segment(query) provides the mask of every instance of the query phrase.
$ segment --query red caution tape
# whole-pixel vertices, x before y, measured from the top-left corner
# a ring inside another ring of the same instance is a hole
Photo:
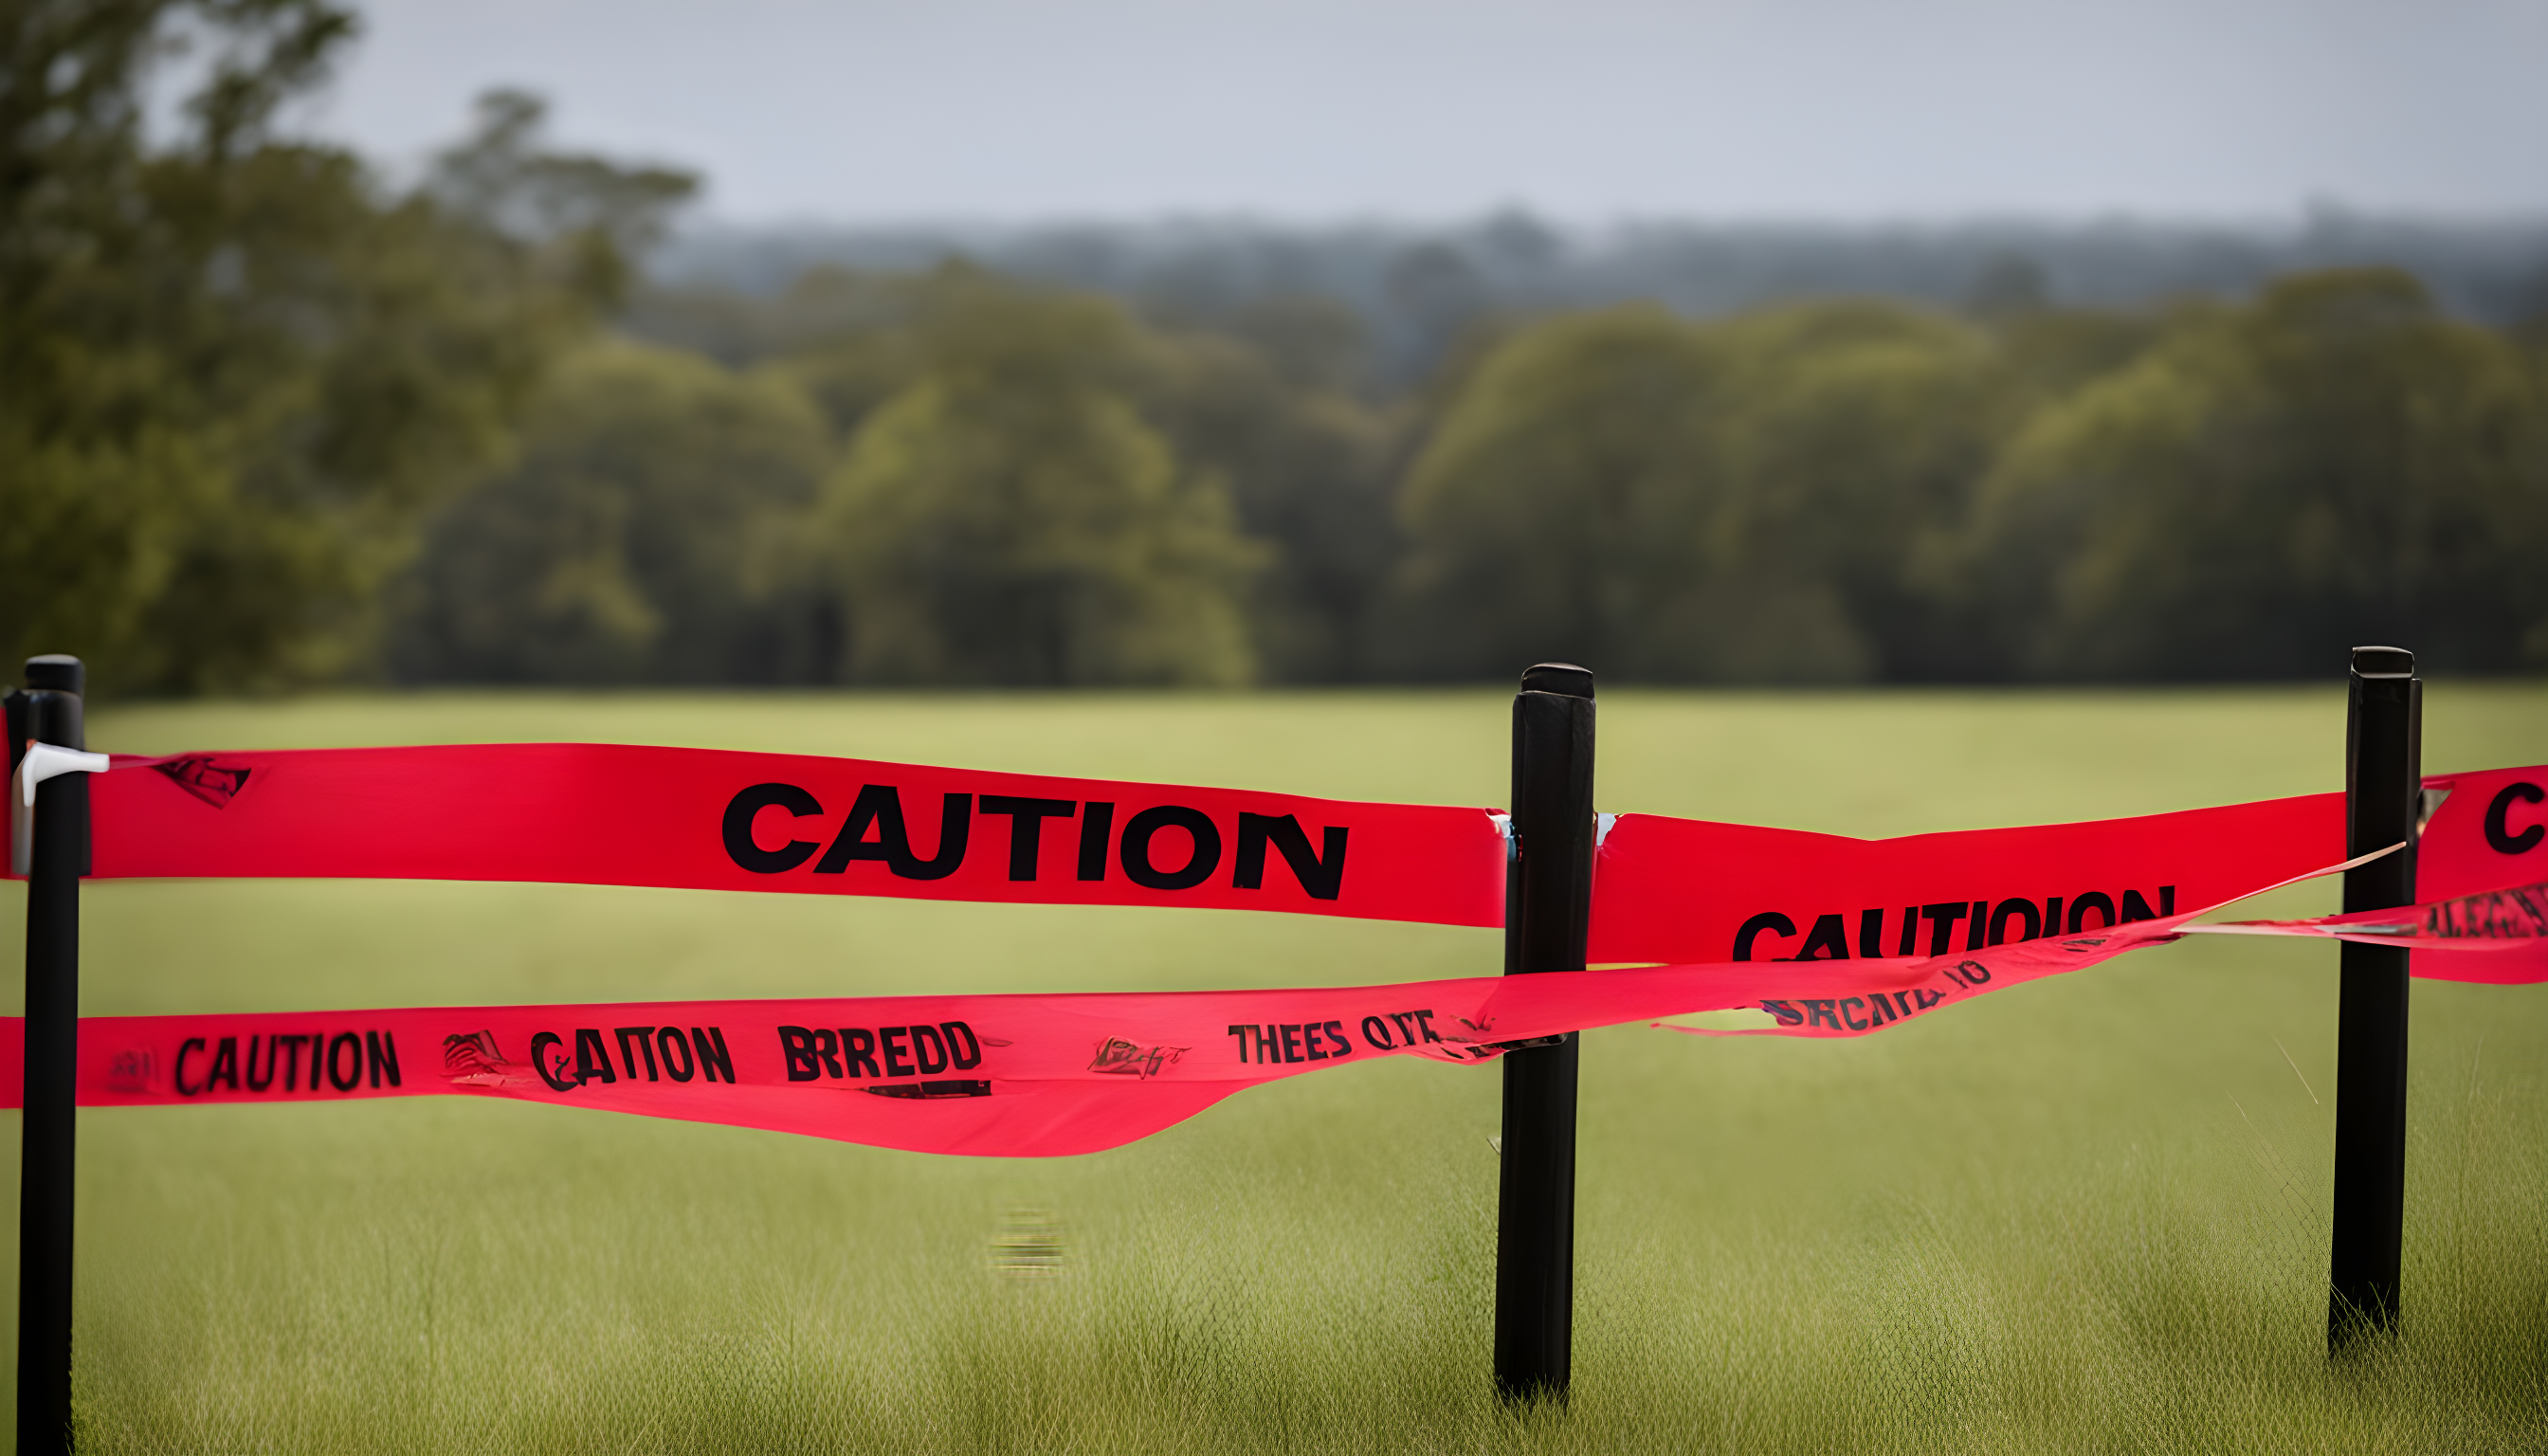
[[[1503,922],[1503,843],[1488,810],[1328,800],[1228,789],[997,774],[853,760],[622,746],[496,745],[120,758],[92,786],[97,876],[293,876],[532,880],[1045,903],[1160,904],[1275,910],[1474,926]],[[2088,932],[2236,898],[2342,856],[2342,796],[2326,794],[2126,819],[1869,840],[1633,814],[1616,818],[1597,854],[1590,957],[1597,963],[1903,958]],[[2439,802],[2419,849],[2426,895],[2437,899],[2548,879],[2548,770],[2528,769],[2428,778],[2426,799]]]
[[[1590,957],[1596,962],[1900,959],[1975,953],[2010,943],[2092,934],[2241,898],[2343,858],[2343,795],[2326,794],[2126,819],[1866,840],[1638,815],[1621,815],[1598,850]]]
[[[1492,1060],[1514,1046],[1583,1028],[1752,1006],[1774,1017],[1775,1027],[1721,1035],[1860,1037],[2012,985],[2077,970],[2195,930],[2508,947],[2441,954],[2445,971],[2419,950],[2415,972],[2471,979],[2548,979],[2548,888],[2536,886],[2371,916],[2193,927],[2197,909],[2081,933],[1921,957],[1646,967],[1311,990],[857,998],[86,1019],[81,1023],[78,1097],[82,1106],[257,1103],[437,1094],[486,1095],[780,1131],[944,1154],[1053,1155],[1093,1151],[1148,1137],[1254,1083],[1382,1056],[1411,1054],[1464,1063]],[[15,1106],[21,1024],[0,1024],[0,1087]],[[2457,966],[2486,953],[2507,973],[2459,975]]]
[[[2342,796],[2330,794],[2130,819],[1872,841],[1630,814],[1613,821],[1596,858],[1591,959],[1663,966],[1329,990],[688,1003],[86,1020],[81,1026],[80,1102],[95,1106],[473,1093],[744,1125],[946,1153],[1047,1154],[1089,1151],[1147,1136],[1255,1081],[1385,1054],[1484,1061],[1514,1043],[1616,1022],[1756,1005],[1786,1035],[1847,1038],[2200,929],[2379,939],[2415,948],[2415,973],[2481,980],[2548,980],[2537,930],[2548,873],[2548,769],[2429,778],[2418,876],[2431,905],[2370,917],[2193,928],[2204,910],[2315,872],[2340,854]],[[947,770],[861,761],[633,747],[538,745],[222,754],[120,760],[91,786],[99,876],[298,876],[534,880],[987,900],[1250,908],[1477,926],[1502,924],[1505,843],[1488,811]],[[0,1087],[16,1090],[19,1037],[0,1034]]]
[[[2267,921],[2188,926],[2189,931],[2217,934],[2308,936],[2411,950],[2411,973],[2419,978],[2502,984],[2548,982],[2548,883],[2482,892],[2436,903],[2294,921]]]
[[[485,1095],[780,1131],[944,1154],[1047,1155],[1089,1152],[1149,1136],[1249,1085],[1325,1067],[1408,1053],[1460,1062],[1492,1061],[1509,1044],[1612,1022],[1738,1005],[1759,992],[1756,967],[1674,967],[1309,990],[730,1001],[83,1019],[77,1093],[81,1106],[260,1103],[445,1094]],[[16,1104],[22,1023],[0,1027],[0,1086]]]
[[[2422,782],[2428,814],[2417,844],[2416,883],[2419,901],[2440,902],[2521,885],[2548,882],[2548,766],[2427,776]]]
[[[205,754],[117,761],[91,787],[96,876],[367,877],[542,881],[1045,903],[1149,904],[1272,910],[1459,925],[1502,924],[1503,842],[1486,810],[1362,803],[1225,789],[974,772],[841,759],[624,746],[496,745]]]
[[[2132,922],[2086,934],[2010,943],[1923,959],[1861,960],[1856,980],[1838,966],[1819,966],[1812,990],[1780,983],[1754,1005],[1775,1018],[1776,1026],[1743,1031],[1670,1027],[1702,1035],[1858,1037],[1948,1005],[2046,977],[2082,969],[2120,955],[2196,933],[2319,937],[2411,948],[2411,974],[2419,978],[2506,984],[2548,982],[2548,886],[2535,884],[2423,905],[2301,920],[2194,923],[2209,908]],[[2380,857],[2376,855],[2294,877],[2285,883],[2331,873]]]
[[[2419,978],[2502,984],[2548,982],[2548,768],[2534,767],[2426,777],[2422,784],[2427,815],[2416,843],[2418,905],[2300,921],[2251,922],[2187,928],[2203,933],[2305,935],[2398,946],[2411,950],[2412,974]]]
[[[1594,962],[1888,959],[1975,953],[2009,943],[2071,937],[2180,916],[2180,908],[2224,904],[2308,875],[2344,855],[2343,795],[2330,793],[2124,819],[1866,840],[1642,815],[1619,815],[1597,853],[1590,958]],[[2432,776],[2423,781],[2431,813],[2415,845],[2420,898],[2434,902],[2548,880],[2548,767]]]
[[[1754,1005],[1775,1018],[1774,1027],[1735,1031],[1682,1027],[1669,1028],[1702,1035],[1842,1038],[1862,1036],[1953,1004],[2042,978],[2086,968],[2125,953],[2177,940],[2197,917],[2223,907],[2215,903],[2048,937],[1987,944],[1926,957],[1860,957],[1855,976],[1841,962],[1815,964],[1811,989],[1787,982],[1778,971],[1764,966],[1765,995]],[[2275,882],[2239,890],[2240,896],[2339,871],[2404,849],[2393,847],[2343,864],[2310,869]],[[1802,967],[1786,967],[1786,975],[1807,975]]]

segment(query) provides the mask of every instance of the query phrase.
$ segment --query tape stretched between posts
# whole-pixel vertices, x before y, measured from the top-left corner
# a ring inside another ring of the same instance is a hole
[[[540,881],[1053,904],[1146,904],[1274,910],[1458,925],[1501,925],[1502,843],[1483,810],[1353,802],[1239,790],[966,771],[845,759],[609,745],[490,745],[186,755],[118,761],[92,791],[96,875],[345,877]]]
[[[691,1002],[87,1019],[81,1022],[77,1092],[81,1106],[252,1103],[469,1093],[779,1131],[940,1154],[1060,1155],[1102,1150],[1156,1133],[1250,1085],[1322,1068],[1408,1053],[1467,1064],[1495,1059],[1507,1045],[1580,1029],[1702,1011],[1757,1007],[1776,1018],[1768,1035],[1851,1038],[1921,1018],[1948,1005],[2177,939],[2197,910],[2090,934],[2001,945],[1941,957],[1649,967],[1328,989]],[[2416,972],[2468,979],[2548,979],[2548,887],[2511,897],[2531,918],[2466,904],[2414,908],[2412,925],[2442,925],[2463,942],[2521,942],[2502,954],[2416,955]],[[0,1025],[0,1092],[17,1104],[22,1023]],[[2360,916],[2246,926],[2272,934],[2360,933]]]
[[[2290,936],[2371,941],[2411,950],[2411,974],[2417,978],[2499,984],[2548,982],[2548,885],[2533,885],[2396,910],[2299,920],[2194,924],[2201,910],[2070,936],[2021,942],[1918,961],[1860,962],[1856,979],[1838,965],[1824,966],[1817,986],[1772,984],[1755,1006],[1774,1018],[1774,1026],[1740,1030],[1669,1027],[1703,1036],[1860,1037],[1954,1003],[2096,964],[2130,951],[2165,944],[2195,933]],[[2293,883],[2380,858],[2381,851],[2353,862],[2294,877]]]
[[[1933,957],[2174,917],[2189,907],[2224,904],[2312,873],[2345,856],[2342,794],[2330,793],[2123,819],[1866,840],[1630,814],[1620,816],[1597,857],[1591,958],[1597,962]],[[2415,845],[2419,898],[2442,901],[2548,879],[2548,784],[2547,767],[2427,777],[2427,794],[2441,798]]]
[[[78,1096],[82,1106],[253,1103],[447,1094],[487,1095],[774,1130],[931,1152],[1011,1155],[1070,1154],[1122,1144],[1167,1127],[1249,1085],[1325,1067],[1407,1053],[1465,1063],[1495,1059],[1500,1044],[1647,1015],[1739,1004],[1758,987],[1759,967],[1674,967],[1327,989],[722,1001],[83,1019],[80,1030]],[[16,1103],[19,1022],[0,1030],[0,1085]]]
[[[1925,933],[1931,975],[1909,986],[1894,978],[1910,962],[1860,956],[1863,977],[1832,994],[1774,984],[1756,1005],[1777,1020],[1774,1027],[1735,1032],[1674,1027],[1707,1035],[1862,1036],[1944,1005],[2074,969],[2190,933],[2318,937],[2388,945],[2409,950],[2412,976],[2495,985],[2548,982],[2548,769],[2534,767],[2427,777],[2423,785],[2430,810],[2413,845],[2420,904],[2304,920],[2195,924],[2210,909],[2177,910],[2184,885],[2162,886],[2155,916],[2143,896],[2095,896],[2085,917],[2073,895],[2059,934],[2036,933],[2059,902],[2028,915],[2022,900],[1950,902],[1904,907],[1904,952],[1913,928]],[[2121,821],[1847,844],[1879,870],[1893,870],[1923,843],[1961,841],[1980,852],[1955,863],[1959,871],[2047,876],[2083,865],[2173,864],[2220,907],[2275,887],[2337,871],[2388,853],[2264,880],[2257,873],[2290,848],[2316,842],[2330,829],[2318,816],[2343,807],[2339,794]],[[1656,898],[1616,894],[1623,877],[1613,877],[1611,909],[1622,921],[1642,918],[1661,944],[1672,944],[1674,920],[1653,914]],[[1810,959],[1833,960],[1846,918],[1826,914],[1805,946]],[[1794,883],[1767,847],[1735,873],[1771,885]],[[1777,931],[1763,919],[1746,921],[1736,934]],[[2197,840],[2170,852],[2171,830]],[[1604,906],[1595,898],[1596,936]]]
[[[1034,903],[1141,904],[1271,910],[1483,927],[1502,925],[1504,842],[1491,810],[1334,800],[1218,788],[988,773],[844,759],[604,745],[487,745],[123,757],[92,785],[96,876],[363,877],[550,881]],[[2342,857],[2342,795],[2333,793],[2122,819],[1871,840],[1638,814],[1612,816],[1597,850],[1590,960],[1600,963],[1905,957],[2097,930],[2235,898]],[[2426,894],[2442,898],[2548,879],[2539,805],[2548,768],[2428,778],[2442,799],[2418,850]]]
[[[1317,990],[913,997],[652,1003],[83,1019],[77,1096],[84,1107],[322,1101],[438,1094],[482,1095],[765,1129],[941,1154],[1058,1155],[1095,1151],[1148,1137],[1255,1083],[1395,1054],[1473,1063],[1496,1059],[1502,1045],[1611,1023],[1747,1005],[1771,982],[1790,994],[1864,986],[1867,967],[1738,965],[1618,969]],[[1878,971],[1885,984],[1915,987],[1938,980],[1937,966],[1907,965]],[[0,1034],[14,1064],[22,1032],[14,1020]],[[19,1083],[13,1065],[0,1067],[12,1095]]]
[[[2548,883],[2490,891],[2441,902],[2301,920],[2240,922],[2184,927],[2192,933],[2311,937],[2392,947],[2410,952],[2411,974],[2422,978],[2498,984],[2525,984],[2548,981]]]

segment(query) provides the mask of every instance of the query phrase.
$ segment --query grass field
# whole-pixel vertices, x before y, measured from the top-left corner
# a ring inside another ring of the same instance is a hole
[[[766,1134],[472,1099],[82,1113],[77,1395],[84,1449],[364,1451],[2536,1450],[2548,1442],[2548,989],[2415,986],[2405,1333],[2332,1368],[2322,1354],[2335,956],[2331,947],[2207,942],[2164,948],[1852,1043],[1717,1042],[1625,1028],[1592,1033],[1585,1050],[1575,1396],[1570,1411],[1505,1412],[1488,1395],[1498,1073],[1408,1061],[1349,1066],[1256,1089],[1138,1146],[1062,1162],[940,1159]],[[116,1014],[606,999],[1376,982],[1496,970],[1493,933],[1207,912],[975,906],[577,887],[342,882],[119,883],[86,890],[85,1009]],[[2152,811],[2341,786],[2342,691],[1605,695],[1599,805],[1871,835]],[[1503,693],[1220,696],[427,696],[119,709],[98,714],[91,746],[128,751],[582,738],[742,747],[1484,805],[1503,797]],[[2548,761],[2548,687],[2441,682],[2429,688],[2424,762],[2435,770]],[[2331,909],[2331,887],[2286,891],[2277,909]]]

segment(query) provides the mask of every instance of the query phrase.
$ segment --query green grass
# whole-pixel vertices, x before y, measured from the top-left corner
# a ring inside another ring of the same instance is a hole
[[[1253,1090],[1138,1146],[1057,1162],[940,1159],[771,1135],[486,1100],[101,1111],[82,1114],[77,1390],[83,1445],[100,1451],[1145,1450],[2538,1450],[2548,1431],[2548,989],[2415,986],[2405,1332],[2336,1367],[2321,1352],[2335,979],[2331,947],[2203,941],[2154,951],[1852,1043],[1715,1042],[1625,1028],[1591,1034],[1584,1058],[1575,1396],[1569,1412],[1501,1410],[1488,1392],[1498,1073],[1409,1062],[1349,1066]],[[96,884],[87,890],[86,1009],[137,1013],[557,1000],[1365,982],[1494,971],[1492,933],[1222,913],[997,907],[550,886],[235,882]],[[2340,786],[2339,690],[1606,696],[1600,805],[1873,835],[2150,811]],[[1506,713],[1502,693],[1220,696],[426,696],[115,709],[98,715],[92,746],[129,750],[514,739],[594,739],[748,747],[1467,804],[1502,800]],[[2548,688],[2444,682],[2429,689],[2425,762],[2435,769],[2548,761]],[[1003,1272],[1022,1244],[1059,1257],[1049,1274]],[[2284,892],[2290,913],[2329,908],[2328,889]]]

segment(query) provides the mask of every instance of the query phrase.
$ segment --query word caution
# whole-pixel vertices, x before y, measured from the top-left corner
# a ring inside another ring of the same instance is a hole
[[[842,874],[861,862],[880,863],[897,878],[926,881],[947,878],[963,866],[976,818],[1006,820],[1006,877],[1012,882],[1035,882],[1045,871],[1046,820],[1077,821],[1066,864],[1054,866],[1080,881],[1102,882],[1112,871],[1148,890],[1185,890],[1204,883],[1221,870],[1226,854],[1222,826],[1202,809],[1180,804],[1152,805],[1129,816],[1117,833],[1115,802],[951,792],[941,794],[933,853],[923,857],[914,847],[898,786],[868,782],[861,788],[828,848],[816,840],[788,838],[769,847],[757,836],[764,814],[783,825],[827,812],[813,792],[792,783],[770,782],[745,787],[729,802],[722,821],[723,848],[738,866],[760,874],[785,874],[811,863],[810,874]],[[1343,886],[1349,829],[1325,825],[1316,847],[1296,816],[1240,811],[1235,814],[1228,883],[1234,889],[1262,889],[1272,849],[1302,889],[1314,899],[1337,900]]]
[[[390,1033],[372,1029],[366,1032],[252,1034],[246,1038],[243,1056],[240,1037],[189,1037],[180,1042],[170,1063],[174,1090],[183,1098],[195,1098],[218,1092],[284,1095],[302,1091],[305,1052],[307,1059],[307,1091],[316,1093],[326,1087],[347,1094],[361,1086],[398,1088],[403,1085],[395,1037]],[[119,1071],[126,1080],[145,1079],[149,1070],[147,1053],[130,1053]]]
[[[1901,907],[1896,936],[1886,936],[1887,909],[1867,908],[1856,914],[1856,956],[1865,958],[1948,956],[1959,949],[1965,951],[2174,916],[2176,885],[2156,889],[2156,909],[2138,890],[2125,889],[2120,899],[2098,890],[2066,897],[1956,900]],[[1797,921],[1782,913],[1769,910],[1748,917],[1734,935],[1730,959],[1740,962],[1762,957],[1780,960],[1849,959],[1852,955],[1848,918],[1844,912],[1828,912],[1810,917],[1811,929],[1792,955],[1759,957],[1762,936],[1792,940],[1797,934]],[[1962,946],[1956,945],[1960,927]]]

